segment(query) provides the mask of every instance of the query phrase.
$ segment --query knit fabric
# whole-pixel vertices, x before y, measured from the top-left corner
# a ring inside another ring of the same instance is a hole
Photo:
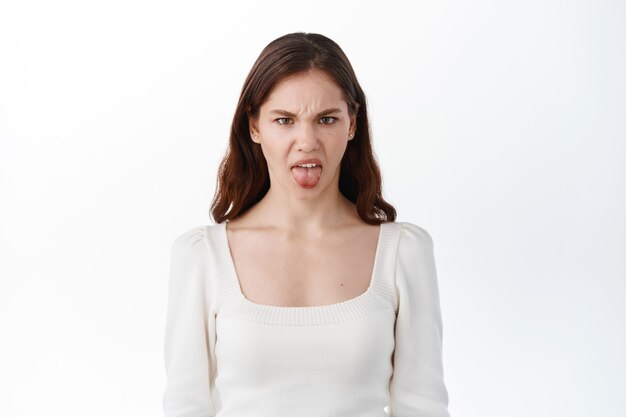
[[[226,223],[196,226],[179,235],[172,245],[164,352],[167,381],[163,396],[164,417],[448,417],[448,393],[444,382],[442,358],[442,323],[432,237],[425,229],[408,222],[381,223],[370,285],[364,293],[349,300],[329,305],[294,307],[257,304],[247,299],[241,291],[226,233]]]

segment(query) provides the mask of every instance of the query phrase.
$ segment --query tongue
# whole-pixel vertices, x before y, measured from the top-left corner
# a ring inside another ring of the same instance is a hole
[[[321,174],[322,168],[319,166],[310,168],[300,167],[296,167],[292,168],[292,173],[296,181],[300,186],[308,188],[315,186],[319,181]]]

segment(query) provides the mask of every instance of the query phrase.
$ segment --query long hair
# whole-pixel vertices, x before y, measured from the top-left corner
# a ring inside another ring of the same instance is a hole
[[[261,200],[270,188],[269,170],[260,145],[250,139],[249,120],[257,116],[260,108],[276,84],[287,77],[314,70],[321,70],[331,77],[343,91],[350,115],[356,114],[356,124],[355,137],[349,141],[340,165],[339,190],[349,200],[355,204],[359,215],[367,224],[377,224],[396,221],[396,209],[382,198],[382,180],[379,168],[372,150],[368,118],[366,98],[347,56],[334,41],[320,34],[297,32],[279,37],[265,47],[255,62],[244,83],[230,129],[229,146],[219,168],[217,189],[211,205],[211,214],[217,224],[235,218]]]

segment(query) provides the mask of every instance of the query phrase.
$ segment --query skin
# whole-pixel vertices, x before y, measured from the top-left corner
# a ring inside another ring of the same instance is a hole
[[[344,99],[342,90],[322,71],[312,71],[305,74],[288,78],[277,84],[261,107],[257,119],[249,121],[252,140],[260,145],[268,164],[271,187],[264,199],[268,206],[282,207],[281,211],[285,213],[285,226],[304,232],[318,231],[330,212],[346,209],[344,198],[339,191],[340,162],[346,149],[350,134],[354,134],[357,118],[349,115],[347,103]],[[294,181],[290,167],[295,161],[310,157],[320,158],[323,167],[320,182],[309,190],[301,187]],[[275,110],[287,110],[296,116],[288,117],[272,112]],[[339,110],[318,118],[319,112],[334,108]]]
[[[354,204],[339,192],[340,163],[351,135],[355,133],[356,117],[350,114],[341,89],[323,72],[316,70],[285,79],[277,84],[259,110],[257,118],[249,120],[252,140],[260,145],[267,161],[271,184],[268,193],[256,204],[227,225],[229,244],[242,291],[249,300],[261,304],[290,306],[323,305],[350,299],[364,292],[370,282],[380,227],[365,223],[358,215]],[[303,158],[319,158],[323,167],[320,180],[315,187],[308,189],[301,187],[293,178],[290,165]],[[274,110],[288,111],[292,115],[276,114]],[[319,115],[325,109],[337,109],[331,113]]]

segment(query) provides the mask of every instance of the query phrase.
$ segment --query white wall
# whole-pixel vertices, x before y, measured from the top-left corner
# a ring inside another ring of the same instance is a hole
[[[444,324],[444,363],[453,417],[623,416],[625,407],[626,227],[626,120],[626,5],[617,1],[505,1],[369,2],[349,1],[285,2],[113,1],[105,2],[8,0],[0,6],[0,416],[159,416],[164,379],[162,348],[169,252],[174,237],[192,226],[209,223],[209,205],[214,193],[217,165],[226,148],[228,129],[244,78],[263,46],[278,36],[298,30],[323,33],[338,42],[350,58],[369,100],[376,153],[384,174],[385,197],[398,209],[399,221],[411,221],[427,229],[434,238]]]

